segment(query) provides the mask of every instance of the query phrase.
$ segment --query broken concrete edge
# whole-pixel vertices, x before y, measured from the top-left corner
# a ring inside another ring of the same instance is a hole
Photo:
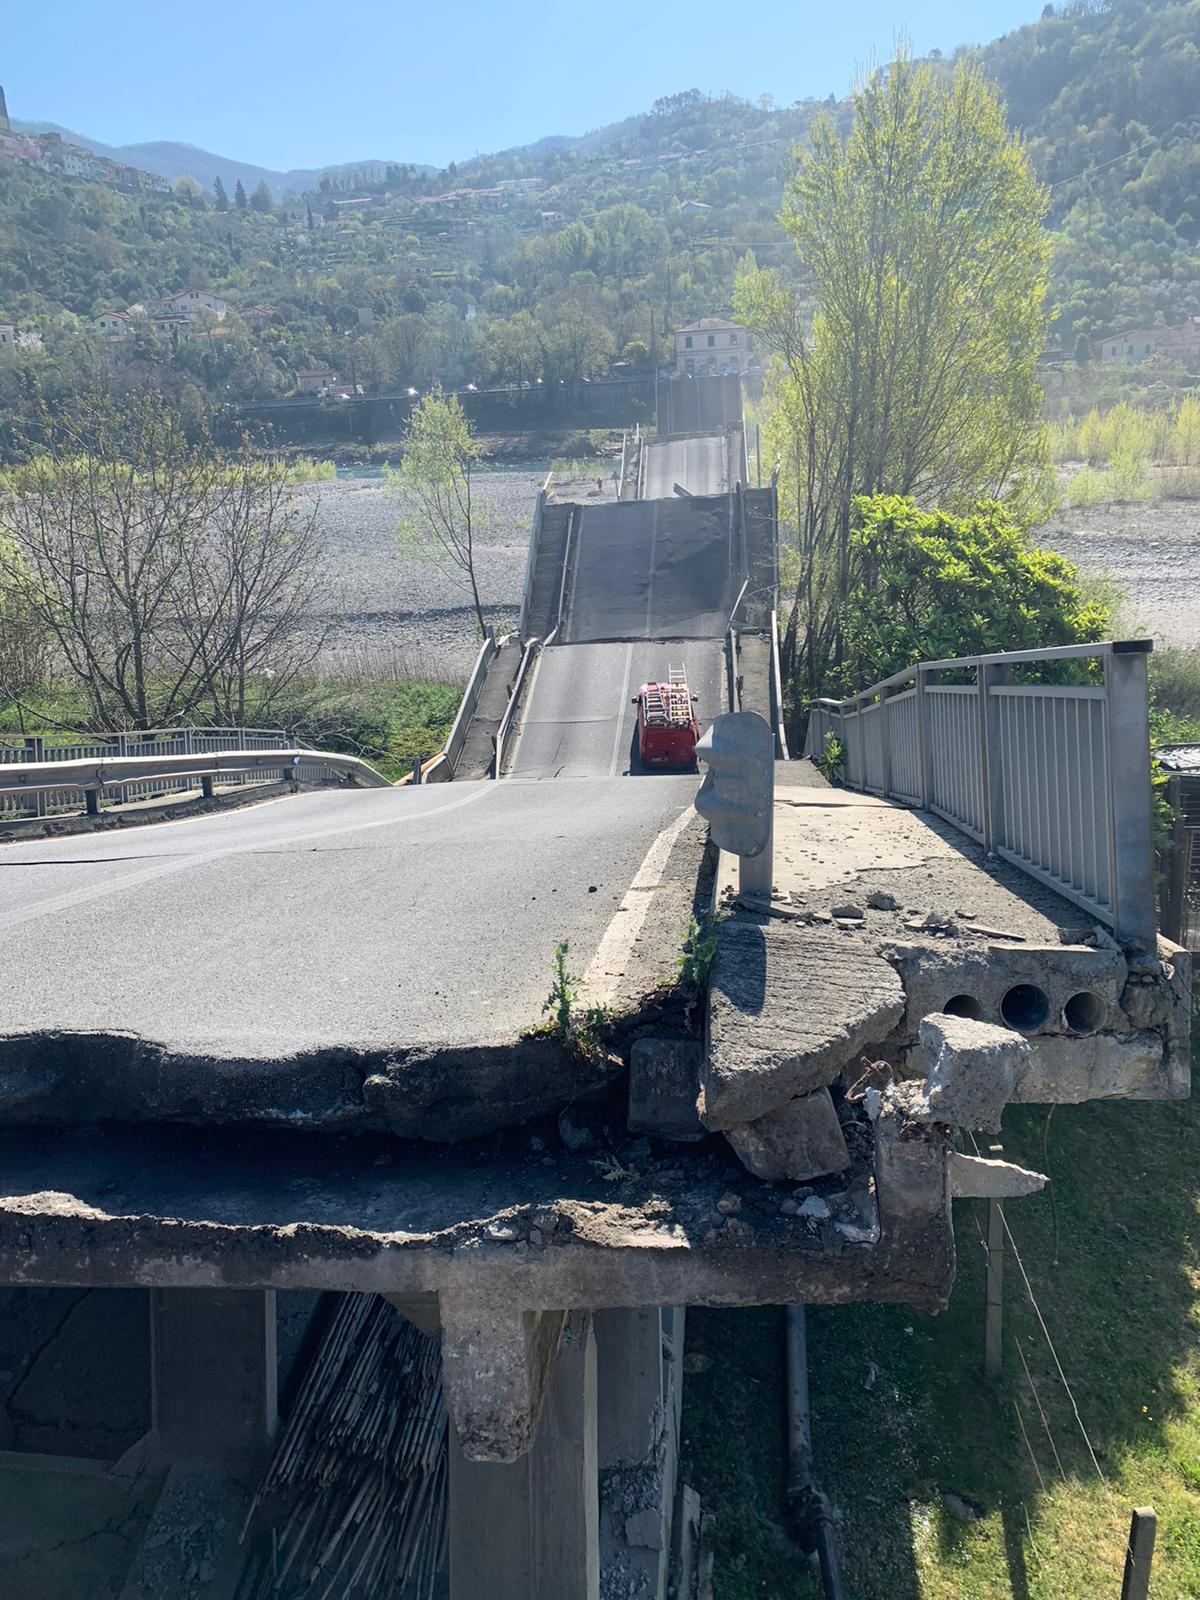
[[[1096,943],[1057,946],[865,944],[861,938],[750,913],[731,917],[721,924],[707,1010],[707,1050],[698,1105],[705,1126],[723,1132],[763,1123],[800,1097],[858,1073],[864,1058],[875,1056],[914,1076],[925,1076],[927,1052],[919,1037],[924,1019],[960,998],[1001,1020],[1002,1000],[1014,987],[1029,984],[1045,1014],[1028,1032],[996,1028],[1027,1053],[1002,1103],[1079,1103],[1096,1098],[1176,1099],[1190,1092],[1190,953],[1161,940],[1157,959],[1126,952],[1097,927]],[[1071,1024],[1071,1003],[1086,1001],[1085,1016]],[[861,969],[855,981],[841,975],[848,962]]]
[[[565,1318],[565,1311],[533,1311],[498,1296],[445,1291],[440,1294],[442,1369],[447,1408],[465,1458],[477,1461],[512,1462],[532,1447]]]
[[[905,995],[895,968],[864,943],[742,912],[720,922],[708,993],[705,1062],[699,1104],[700,1120],[713,1132],[752,1123],[797,1097],[835,1083],[845,1067],[889,1038],[904,1016]]]
[[[33,1030],[0,1038],[0,1126],[66,1126],[104,1122],[240,1126],[387,1133],[442,1142],[474,1139],[561,1109],[577,1097],[609,1085],[626,1070],[623,1061],[602,1051],[578,1051],[545,1034],[516,1039],[378,1050],[333,1047],[260,1060],[182,1053],[124,1031]]]

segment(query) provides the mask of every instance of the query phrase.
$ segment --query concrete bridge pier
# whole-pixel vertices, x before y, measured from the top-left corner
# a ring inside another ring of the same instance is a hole
[[[167,1463],[200,1462],[236,1473],[260,1468],[268,1457],[277,1428],[276,1294],[274,1290],[195,1288],[155,1288],[150,1293],[152,1372],[152,1435],[154,1455]]]
[[[566,1319],[532,1448],[512,1463],[468,1461],[451,1426],[448,1491],[448,1548],[449,1600],[583,1600],[599,1600],[600,1575],[596,1341],[589,1312],[575,1312]]]

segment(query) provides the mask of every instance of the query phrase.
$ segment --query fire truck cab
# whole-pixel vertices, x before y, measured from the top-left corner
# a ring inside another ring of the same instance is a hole
[[[695,770],[695,749],[701,730],[693,709],[695,697],[690,694],[684,667],[670,667],[666,682],[643,683],[633,703],[637,708],[638,754],[642,766]]]

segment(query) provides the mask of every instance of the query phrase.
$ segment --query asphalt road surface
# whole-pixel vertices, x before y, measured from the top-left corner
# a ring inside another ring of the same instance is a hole
[[[727,439],[723,432],[695,437],[663,440],[645,439],[642,447],[645,454],[644,478],[641,499],[648,500],[673,498],[677,483],[690,494],[701,495],[730,493],[734,486],[729,480]]]
[[[723,637],[741,579],[736,503],[732,496],[651,501],[644,500],[585,507],[580,517],[570,562],[562,640],[570,645],[611,640],[699,639]]]
[[[378,1048],[513,1037],[540,1020],[556,942],[568,937],[576,970],[586,969],[652,845],[690,810],[699,778],[659,776],[642,782],[593,778],[542,785],[487,781],[372,791],[321,791],[170,824],[0,846],[0,933],[6,953],[0,993],[0,1037],[30,1030],[121,1030],[178,1051],[236,1060],[272,1060],[320,1047]]]
[[[641,774],[636,752],[634,698],[643,682],[665,680],[669,666],[685,666],[701,726],[706,726],[725,709],[725,669],[723,640],[714,639],[682,643],[624,642],[553,646],[541,653],[519,725],[514,756],[509,766],[510,778],[551,779],[592,776],[602,778]],[[661,774],[650,774],[646,781],[661,782]]]

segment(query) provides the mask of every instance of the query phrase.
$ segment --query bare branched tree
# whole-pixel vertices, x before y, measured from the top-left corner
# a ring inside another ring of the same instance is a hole
[[[476,541],[487,524],[486,509],[474,495],[473,476],[479,452],[459,398],[434,390],[415,405],[404,440],[404,453],[400,467],[388,475],[389,489],[397,496],[401,510],[398,535],[402,543],[422,554],[450,576],[456,572],[468,582],[481,637],[486,631],[475,567]]]
[[[262,711],[319,650],[321,640],[306,627],[307,613],[320,579],[322,551],[315,504],[290,493],[282,466],[243,449],[225,456],[203,438],[191,444],[158,396],[145,395],[121,407],[104,398],[91,398],[70,421],[45,415],[0,501],[0,583],[13,592],[51,639],[61,662],[85,691],[94,727],[139,728],[198,720],[243,721],[253,708]]]

